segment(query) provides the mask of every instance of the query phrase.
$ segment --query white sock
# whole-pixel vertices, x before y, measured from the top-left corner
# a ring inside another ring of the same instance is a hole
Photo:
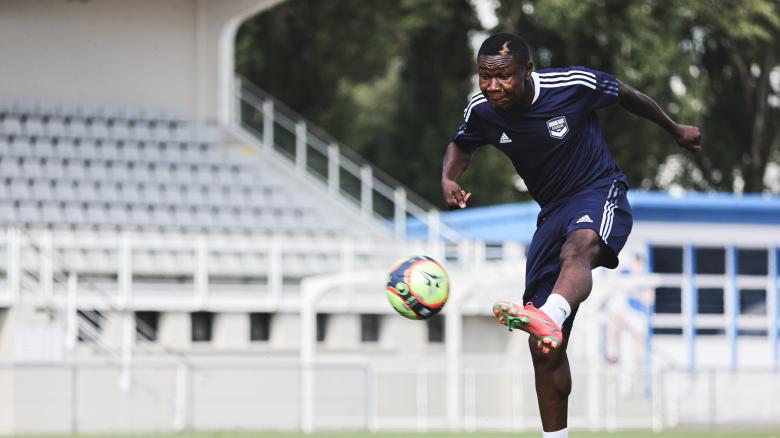
[[[571,313],[571,309],[570,305],[564,297],[556,293],[552,293],[548,298],[544,305],[540,309],[561,327],[562,327],[564,322]],[[558,435],[554,435],[553,438],[558,437]]]
[[[552,432],[543,432],[543,438],[568,438],[568,430],[569,429],[565,428],[558,431]]]

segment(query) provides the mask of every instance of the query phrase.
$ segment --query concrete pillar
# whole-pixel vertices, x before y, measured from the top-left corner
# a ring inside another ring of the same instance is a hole
[[[248,313],[240,313],[232,312],[230,313],[218,313],[214,315],[213,340],[213,344],[216,349],[243,349],[248,348],[250,335],[249,330],[250,321]]]
[[[336,350],[354,350],[359,347],[360,337],[360,324],[359,315],[353,314],[330,314],[328,320],[325,343],[325,348]]]
[[[189,312],[166,312],[160,314],[158,334],[159,343],[166,348],[177,349],[183,349],[191,347],[191,322]]]
[[[274,347],[284,349],[299,348],[300,344],[300,317],[298,314],[284,313],[276,313],[272,319],[270,344]]]

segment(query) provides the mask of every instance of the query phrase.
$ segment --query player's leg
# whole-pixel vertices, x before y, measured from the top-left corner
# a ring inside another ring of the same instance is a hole
[[[539,345],[539,340],[529,337],[529,344],[534,370],[537,398],[544,434],[558,438],[567,438],[568,399],[573,385],[566,351],[572,328],[572,320],[567,318],[577,310],[579,304],[587,298],[592,286],[591,270],[597,266],[603,248],[600,244],[600,239],[597,233],[589,229],[580,229],[569,234],[560,250],[560,262],[561,270],[552,291],[572,291],[564,297],[572,304],[570,309],[560,315],[555,315],[556,310],[548,309],[553,300],[549,300],[538,310],[561,317],[556,323],[562,326],[563,340],[559,348],[549,349]]]
[[[598,262],[602,259],[601,251],[610,251],[602,246],[599,236],[594,229],[585,228],[575,230],[568,235],[561,250],[560,257],[561,270],[552,291],[564,297],[571,308],[575,308],[588,297],[592,288],[592,270],[598,266]],[[547,313],[553,313],[546,308],[547,303],[541,308]]]
[[[536,344],[535,340],[529,336],[529,344],[534,370],[537,398],[543,430],[546,435],[555,432],[560,432],[556,435],[562,438],[567,436],[568,399],[571,392],[572,380],[566,350],[571,331],[571,326],[567,324],[564,328],[564,341],[561,347],[545,354]]]

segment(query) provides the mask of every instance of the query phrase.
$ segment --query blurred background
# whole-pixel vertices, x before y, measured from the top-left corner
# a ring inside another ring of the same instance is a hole
[[[617,270],[594,270],[594,291],[578,315],[570,350],[575,385],[570,404],[570,427],[595,432],[637,429],[660,432],[689,428],[752,430],[780,430],[780,260],[780,4],[775,1],[353,0],[136,0],[1,0],[0,5],[0,378],[0,434],[110,434],[224,430],[287,431],[534,431],[540,429],[526,336],[501,330],[490,312],[493,301],[521,297],[525,256],[538,211],[509,162],[495,148],[481,148],[461,182],[474,196],[468,210],[443,212],[439,183],[442,155],[476,86],[475,48],[492,32],[517,32],[531,44],[535,68],[582,65],[608,72],[654,98],[676,121],[701,127],[705,150],[696,156],[682,152],[664,131],[615,107],[598,113],[614,157],[631,181],[635,226]],[[417,253],[440,260],[451,275],[450,301],[442,314],[427,321],[409,321],[394,313],[382,291],[392,261]]]

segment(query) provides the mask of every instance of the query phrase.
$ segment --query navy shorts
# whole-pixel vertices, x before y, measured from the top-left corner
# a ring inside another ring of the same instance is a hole
[[[525,292],[523,298],[524,303],[531,302],[537,307],[541,307],[550,295],[560,272],[561,266],[559,257],[564,243],[569,234],[579,229],[593,229],[600,237],[602,249],[598,265],[612,269],[618,266],[618,255],[626,242],[633,223],[630,206],[626,197],[627,185],[619,180],[612,180],[604,184],[583,190],[557,205],[545,207],[540,213],[537,220],[537,229],[533,237],[527,256]],[[570,328],[574,318],[573,314],[564,325]]]

